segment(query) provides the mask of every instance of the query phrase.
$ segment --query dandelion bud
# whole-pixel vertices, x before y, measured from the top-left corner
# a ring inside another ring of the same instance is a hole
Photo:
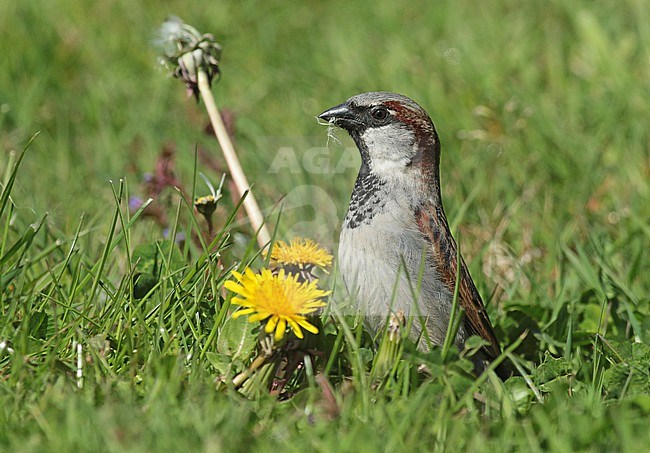
[[[205,219],[208,225],[209,233],[212,234],[213,225],[212,220],[212,216],[217,206],[217,197],[211,195],[200,197],[195,200],[194,205],[197,210]]]

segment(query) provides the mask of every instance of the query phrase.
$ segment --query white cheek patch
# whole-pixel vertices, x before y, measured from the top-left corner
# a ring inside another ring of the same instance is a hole
[[[394,124],[367,129],[361,136],[367,146],[370,159],[369,165],[372,170],[378,173],[399,168],[404,168],[412,159],[416,152],[415,145],[415,137],[413,132],[405,128]]]

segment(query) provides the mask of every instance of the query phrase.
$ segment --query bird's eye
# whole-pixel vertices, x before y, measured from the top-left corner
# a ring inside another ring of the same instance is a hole
[[[384,107],[380,106],[372,109],[370,113],[372,117],[378,120],[382,120],[386,119],[389,115],[389,114],[388,110]]]

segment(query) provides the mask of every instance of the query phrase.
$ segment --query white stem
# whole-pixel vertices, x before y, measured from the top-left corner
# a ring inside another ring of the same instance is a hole
[[[203,99],[215,133],[220,145],[235,184],[239,197],[242,197],[247,189],[249,192],[244,200],[243,204],[252,226],[257,233],[258,244],[262,247],[267,246],[271,238],[260,209],[253,195],[250,191],[250,186],[244,173],[227,131],[215,102],[207,76],[204,70],[198,70],[198,85],[200,93]]]

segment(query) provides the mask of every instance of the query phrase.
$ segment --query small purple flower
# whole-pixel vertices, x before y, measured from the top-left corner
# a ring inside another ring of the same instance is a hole
[[[129,209],[132,213],[133,212],[137,211],[143,204],[143,199],[137,196],[131,196],[129,199]]]
[[[185,241],[186,237],[185,233],[183,232],[177,232],[174,238],[174,243],[179,244]],[[165,239],[169,239],[171,232],[170,228],[165,228],[163,231],[163,236]]]

